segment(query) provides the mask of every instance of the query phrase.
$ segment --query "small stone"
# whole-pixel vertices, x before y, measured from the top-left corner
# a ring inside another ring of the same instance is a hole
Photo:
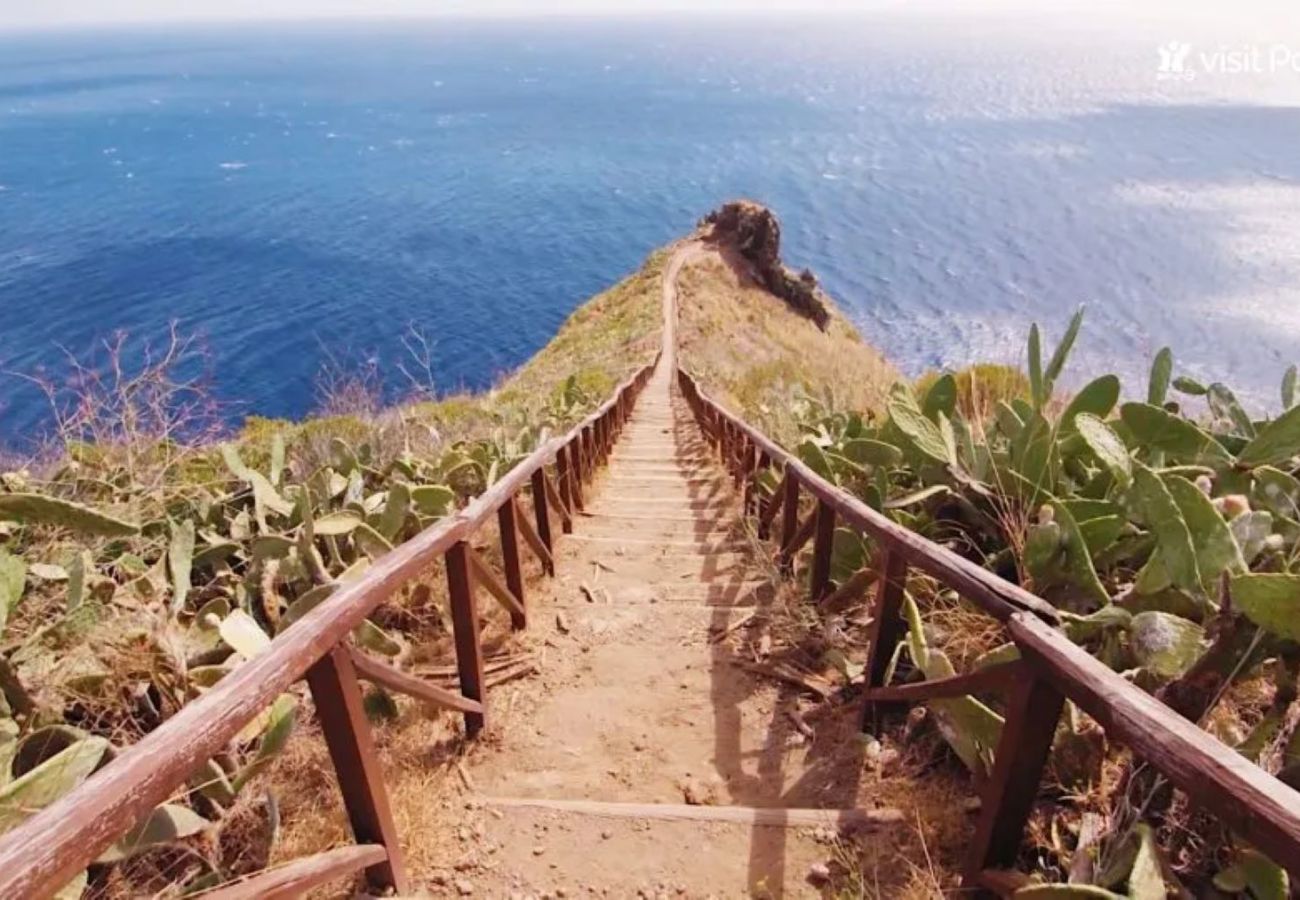
[[[564,634],[568,634],[570,631],[570,627],[567,619],[562,612],[556,614],[556,626],[559,631]]]
[[[545,853],[546,849],[543,845],[537,845],[532,848],[532,852],[534,856],[539,856]]]
[[[561,887],[557,887],[554,892],[555,897],[559,898],[563,898],[567,897],[567,892],[565,888]]]
[[[455,882],[455,887],[459,895],[464,896],[468,896],[473,895],[474,889],[472,882],[464,879],[460,879]]]
[[[818,884],[824,884],[830,880],[831,874],[829,866],[821,862],[810,865],[808,872],[808,879],[811,883]]]
[[[451,874],[445,870],[435,870],[430,877],[431,882],[435,885],[441,886],[446,885],[451,881]]]

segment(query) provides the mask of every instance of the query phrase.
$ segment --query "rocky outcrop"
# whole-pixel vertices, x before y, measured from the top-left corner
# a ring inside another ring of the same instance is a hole
[[[825,330],[830,322],[830,305],[811,271],[805,269],[797,273],[785,266],[780,257],[780,224],[772,210],[752,201],[740,200],[729,202],[706,216],[700,223],[707,240],[734,250],[750,265],[756,278],[771,292],[784,300],[793,310],[814,322],[820,329]]]

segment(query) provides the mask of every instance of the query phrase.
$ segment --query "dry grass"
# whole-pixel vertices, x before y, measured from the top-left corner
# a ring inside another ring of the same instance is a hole
[[[783,301],[741,275],[714,252],[685,266],[679,279],[679,353],[683,363],[719,401],[769,433],[776,441],[787,441],[795,433],[790,408],[800,395],[822,396],[833,389],[836,409],[880,410],[890,386],[901,377],[879,352],[867,344],[842,314],[834,311],[827,331],[822,332],[812,322],[794,313]]]

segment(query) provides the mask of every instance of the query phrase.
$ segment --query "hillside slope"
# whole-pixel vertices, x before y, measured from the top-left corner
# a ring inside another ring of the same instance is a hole
[[[741,225],[723,229],[707,218],[692,239],[698,247],[679,275],[678,346],[681,360],[718,399],[783,442],[795,436],[788,409],[806,396],[820,397],[833,390],[837,406],[863,410],[881,410],[889,388],[900,376],[879,350],[869,345],[828,296],[816,288],[812,273],[790,276],[779,261],[779,229],[770,211],[751,203],[735,203],[722,209],[740,208]],[[796,284],[794,299],[777,295],[770,284]],[[736,215],[722,219],[734,223]]]

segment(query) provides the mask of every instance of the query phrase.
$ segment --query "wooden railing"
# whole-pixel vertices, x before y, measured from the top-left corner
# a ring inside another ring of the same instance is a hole
[[[527,612],[518,538],[521,534],[548,574],[554,574],[552,512],[565,532],[571,531],[574,512],[581,509],[583,485],[606,458],[654,367],[648,365],[622,384],[603,405],[565,435],[546,442],[459,513],[442,521],[380,558],[362,579],[344,586],[272,642],[268,649],[238,666],[220,682],[75,789],[7,834],[0,843],[0,898],[26,898],[52,895],[162,802],[173,796],[202,765],[224,750],[238,732],[300,678],[306,677],[357,846],[334,849],[212,891],[223,899],[298,895],[311,887],[364,869],[371,889],[404,893],[409,889],[396,829],[357,681],[362,678],[463,714],[470,736],[484,728],[488,716],[475,587],[481,585],[508,609],[514,629],[525,627]],[[440,688],[365,655],[352,645],[349,634],[381,603],[439,561],[445,559],[460,692]],[[494,515],[499,526],[504,577],[503,582],[468,542]],[[520,515],[517,497],[530,488],[535,524]]]
[[[1052,605],[975,564],[901,526],[830,483],[770,439],[707,396],[689,374],[678,369],[678,384],[704,433],[744,492],[746,512],[756,519],[758,536],[769,539],[777,513],[781,515],[777,557],[784,568],[811,539],[810,594],[814,601],[829,599],[833,536],[838,523],[871,538],[879,549],[866,671],[864,725],[884,703],[913,702],[997,691],[1005,694],[1005,720],[991,770],[982,787],[981,815],[964,864],[964,885],[997,893],[1009,893],[1017,881],[1008,872],[1014,865],[1066,698],[1095,720],[1111,739],[1121,742],[1230,829],[1296,876],[1300,876],[1300,794],[1099,662],[1057,630],[1058,616]],[[1001,622],[1020,653],[1017,661],[952,677],[894,686],[884,684],[890,662],[905,631],[901,609],[909,566],[925,573]],[[769,497],[759,496],[756,477],[768,468],[784,473],[778,490]],[[804,490],[815,500],[813,511],[800,522],[799,501]],[[870,578],[838,590],[863,590]]]

